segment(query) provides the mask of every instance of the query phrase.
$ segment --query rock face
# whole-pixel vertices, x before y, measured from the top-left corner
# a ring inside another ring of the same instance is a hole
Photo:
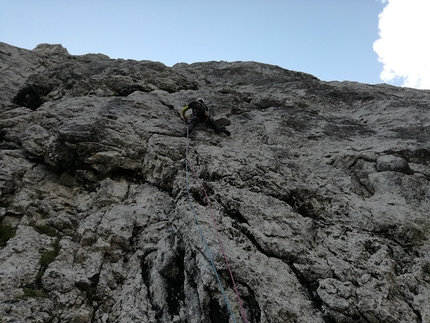
[[[60,45],[41,45],[31,51],[0,43],[0,322],[122,322],[314,322],[430,322],[430,91],[348,82],[323,82],[310,75],[254,62],[210,62],[169,66],[149,61],[115,60],[99,54],[72,56]],[[232,133],[231,138],[200,125],[187,139],[183,137],[185,125],[180,118],[181,108],[197,97],[205,98],[215,119],[220,119]]]

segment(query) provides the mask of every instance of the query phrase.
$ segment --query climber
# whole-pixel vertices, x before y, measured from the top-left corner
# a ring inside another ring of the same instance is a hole
[[[190,103],[182,109],[182,116],[184,120],[188,125],[187,127],[189,135],[193,130],[199,123],[203,123],[208,125],[217,133],[223,132],[230,137],[230,132],[223,127],[217,126],[214,120],[209,114],[208,108],[205,104],[203,99],[200,98]],[[186,116],[186,111],[192,108],[192,115],[190,121],[188,122],[188,118]],[[184,135],[187,138],[187,130]]]

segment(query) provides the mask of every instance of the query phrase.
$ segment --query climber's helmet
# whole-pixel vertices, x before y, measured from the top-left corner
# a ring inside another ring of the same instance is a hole
[[[204,104],[204,99],[203,98],[199,98],[198,97],[197,102],[201,102],[200,103]]]

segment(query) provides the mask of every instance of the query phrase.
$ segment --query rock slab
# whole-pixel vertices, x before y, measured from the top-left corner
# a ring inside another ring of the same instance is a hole
[[[323,82],[310,75],[256,62],[209,62],[168,66],[150,61],[114,60],[102,54],[71,55],[60,45],[41,44],[31,51],[0,43],[0,210],[1,229],[0,262],[0,322],[119,322],[364,322],[430,322],[430,91],[348,82]],[[233,134],[229,138],[201,125],[187,139],[182,136],[186,125],[180,119],[181,108],[198,97],[204,97],[215,119],[221,120]]]

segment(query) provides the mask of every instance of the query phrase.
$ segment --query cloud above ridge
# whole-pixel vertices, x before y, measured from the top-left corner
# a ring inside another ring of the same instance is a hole
[[[379,60],[383,65],[383,69],[380,75],[380,79],[388,83],[400,82],[402,86],[424,89],[430,89],[430,48],[429,44],[430,34],[430,20],[428,16],[430,12],[430,0],[381,0],[386,4],[382,12],[379,16],[379,39],[374,42],[373,47],[374,51],[378,54]]]

